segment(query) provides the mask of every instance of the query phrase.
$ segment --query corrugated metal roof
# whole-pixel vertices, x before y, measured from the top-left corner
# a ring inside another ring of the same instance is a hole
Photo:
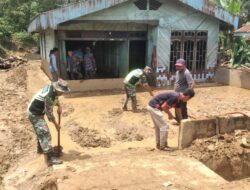
[[[242,27],[236,31],[234,32],[237,33],[250,33],[250,23]]]
[[[250,23],[247,24],[236,31],[235,31],[234,35],[237,36],[239,36],[250,37]]]
[[[42,30],[46,30],[48,28],[56,29],[59,24],[70,20],[96,12],[102,10],[106,9],[125,2],[130,0],[84,0],[86,1],[70,4],[61,8],[42,13],[35,18],[30,24],[28,28],[28,32],[33,32]],[[217,7],[209,2],[209,0],[177,0],[180,2],[187,5],[192,8],[205,14],[212,16],[229,24],[234,26],[237,30],[239,18],[236,16],[234,16],[222,9]]]

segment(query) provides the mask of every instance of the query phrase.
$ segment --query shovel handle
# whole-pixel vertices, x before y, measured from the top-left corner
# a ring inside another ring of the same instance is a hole
[[[61,148],[60,143],[60,129],[58,129],[58,148],[57,149],[58,153],[57,151],[58,156],[59,156],[61,152],[60,151],[60,146]],[[61,114],[58,114],[58,123],[60,126],[61,122]]]

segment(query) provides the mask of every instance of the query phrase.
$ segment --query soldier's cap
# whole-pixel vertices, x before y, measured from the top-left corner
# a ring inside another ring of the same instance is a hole
[[[179,59],[177,60],[175,65],[178,66],[185,66],[186,63],[184,59]]]
[[[147,66],[144,68],[147,69],[149,73],[152,73],[153,71],[151,67]]]
[[[67,81],[63,80],[64,79],[60,79],[57,81],[52,83],[52,84],[56,91],[64,92],[68,92],[71,90],[68,88],[68,84]]]

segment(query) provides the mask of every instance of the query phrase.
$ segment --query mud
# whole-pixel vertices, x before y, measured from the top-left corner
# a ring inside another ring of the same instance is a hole
[[[32,139],[32,129],[29,125],[27,118],[26,112],[27,102],[27,98],[25,93],[27,86],[27,72],[24,66],[21,66],[17,68],[8,72],[7,76],[1,78],[0,95],[0,113],[1,111],[0,120],[0,137],[1,141],[0,146],[0,160],[1,164],[0,167],[0,176],[7,171],[10,166],[13,166],[13,163],[25,153],[30,148]]]
[[[144,139],[143,134],[142,136],[140,132],[137,128],[133,127],[131,128],[118,128],[116,131],[116,137],[117,135],[116,139],[120,141],[142,141]]]
[[[11,56],[5,59],[0,57],[0,70],[7,70],[15,68],[19,66],[27,63],[28,61],[28,60],[18,56]]]
[[[107,148],[111,146],[111,139],[108,137],[104,135],[102,135],[96,130],[83,127],[78,123],[77,122],[74,122],[67,124],[66,127],[68,130],[68,132],[73,141],[77,143],[82,147],[94,147],[92,148],[99,147],[103,147]]]
[[[55,178],[50,178],[48,179],[43,179],[42,182],[39,182],[41,183],[32,188],[32,190],[58,190],[57,179]]]
[[[195,190],[202,189],[207,190],[220,189],[248,190],[250,186],[249,178],[238,181],[234,181],[229,184],[215,184],[214,180],[208,181],[206,175],[201,176],[198,169],[190,175],[189,168],[194,169],[193,164],[201,163],[184,155],[192,156],[201,161],[228,180],[241,179],[247,177],[249,169],[249,150],[240,146],[240,138],[246,135],[243,131],[240,136],[238,133],[220,136],[219,140],[213,138],[195,141],[188,150],[169,153],[154,150],[155,144],[153,124],[149,115],[145,109],[150,98],[147,92],[139,92],[137,96],[141,111],[137,113],[121,111],[121,102],[123,95],[120,90],[83,93],[69,95],[65,98],[61,97],[64,115],[62,121],[61,144],[64,148],[62,158],[64,164],[47,171],[47,167],[43,166],[44,162],[43,156],[35,154],[35,136],[26,114],[27,100],[43,86],[49,83],[47,79],[40,71],[38,63],[28,65],[28,90],[27,90],[26,68],[22,66],[1,74],[0,100],[0,170],[1,174],[9,170],[4,176],[5,189],[58,189],[63,190],[74,189],[167,189],[161,185],[168,180],[173,182],[171,189],[190,189]],[[250,105],[249,99],[250,91],[226,86],[218,87],[200,88],[196,90],[196,97],[188,103],[190,114],[195,117],[207,117],[234,111],[249,109]],[[172,126],[170,121],[165,118],[170,127],[169,140],[171,146],[177,146],[178,134],[178,126]],[[57,134],[52,123],[48,122],[55,145]],[[191,161],[190,165],[180,166]],[[233,174],[226,177],[225,173]]]
[[[244,148],[241,145],[241,141],[243,137],[248,137],[250,134],[250,132],[235,131],[235,133],[220,135],[217,139],[217,136],[207,139],[198,139],[194,141],[192,145],[187,151],[190,156],[196,158],[202,162],[211,169],[220,175],[224,178],[229,181],[235,180],[239,180],[245,178],[250,177],[250,149]]]
[[[75,110],[73,106],[68,104],[61,104],[63,108],[63,111],[62,116],[65,117],[66,117],[72,114]]]
[[[214,116],[223,115],[227,113],[234,112],[242,112],[250,110],[250,100],[249,102],[250,91],[248,90],[243,89],[235,87],[227,86],[222,86],[220,87],[198,88],[196,89],[196,93],[195,98],[194,98],[189,102],[188,103],[189,110],[189,115],[192,117],[201,119],[202,118],[206,118]]]

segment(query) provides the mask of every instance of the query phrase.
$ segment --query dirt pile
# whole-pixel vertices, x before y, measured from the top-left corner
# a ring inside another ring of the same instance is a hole
[[[0,132],[0,163],[1,161],[0,170],[0,176],[7,171],[10,166],[22,155],[24,154],[26,150],[30,147],[32,138],[32,129],[29,125],[27,118],[26,112],[27,106],[26,92],[27,84],[27,74],[26,70],[24,66],[20,66],[7,74],[6,78],[1,78],[0,95]]]
[[[243,138],[250,138],[250,132],[246,131],[241,131],[237,130],[235,133],[229,134],[219,135],[219,137],[215,136],[207,139],[199,139],[195,140],[191,146],[187,151],[189,156],[193,157],[201,161],[211,169],[229,181],[242,179],[250,176],[250,148],[243,148],[241,144]]]
[[[142,134],[141,135],[137,128],[133,127],[131,128],[118,128],[116,131],[117,140],[122,141],[142,141],[144,138]]]
[[[34,190],[58,190],[57,179],[55,178],[51,178],[47,179],[43,179],[42,182],[38,183],[38,185],[37,185],[31,189]]]
[[[62,116],[65,117],[66,117],[73,113],[75,109],[74,108],[72,105],[68,104],[63,104],[62,102],[63,111]]]
[[[29,61],[28,60],[21,57],[13,56],[11,56],[5,59],[0,57],[0,69],[4,70],[8,69],[12,69],[24,64],[25,64]]]
[[[67,124],[66,128],[68,129],[69,134],[74,142],[78,143],[80,146],[85,147],[103,147],[107,148],[111,146],[111,139],[108,137],[104,135],[102,135],[96,130],[82,127],[79,123],[75,122],[71,122],[73,123]]]

